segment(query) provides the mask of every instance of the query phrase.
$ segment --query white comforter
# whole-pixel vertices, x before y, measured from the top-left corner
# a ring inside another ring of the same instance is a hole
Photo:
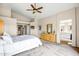
[[[4,55],[14,55],[21,52],[32,49],[32,48],[39,47],[39,45],[42,45],[41,41],[39,41],[41,40],[36,37],[31,35],[24,35],[22,36],[17,36],[13,37],[13,44],[5,44],[4,47]]]

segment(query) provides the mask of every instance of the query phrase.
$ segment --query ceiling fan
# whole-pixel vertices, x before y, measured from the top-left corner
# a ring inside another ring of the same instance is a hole
[[[33,8],[31,9],[27,9],[27,11],[33,11],[33,14],[37,12],[39,13],[43,13],[39,10],[43,9],[43,7],[37,7],[36,3],[29,5]]]

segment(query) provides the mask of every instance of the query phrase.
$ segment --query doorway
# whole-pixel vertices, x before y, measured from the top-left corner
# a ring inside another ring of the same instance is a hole
[[[30,24],[25,24],[19,23],[18,26],[18,35],[29,35],[30,33]]]
[[[65,44],[72,45],[72,19],[67,19],[69,20],[61,20],[59,24],[61,25],[59,25],[60,29],[60,42],[61,44]]]

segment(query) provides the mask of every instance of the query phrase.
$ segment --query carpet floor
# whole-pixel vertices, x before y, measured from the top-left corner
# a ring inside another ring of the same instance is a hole
[[[16,56],[79,56],[79,54],[71,47],[67,45],[62,45],[54,43],[47,42],[43,42],[43,45],[33,49],[26,51],[20,53],[15,55]]]

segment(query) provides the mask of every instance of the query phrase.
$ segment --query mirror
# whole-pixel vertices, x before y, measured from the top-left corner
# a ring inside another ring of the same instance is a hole
[[[52,33],[52,24],[47,24],[47,33]]]

